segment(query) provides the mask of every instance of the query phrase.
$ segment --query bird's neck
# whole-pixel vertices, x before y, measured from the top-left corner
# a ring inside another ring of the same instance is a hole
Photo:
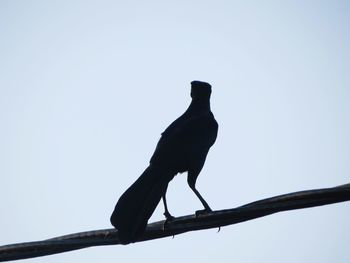
[[[191,103],[188,109],[188,111],[189,111],[193,113],[206,111],[210,111],[210,103],[209,99],[192,99]]]

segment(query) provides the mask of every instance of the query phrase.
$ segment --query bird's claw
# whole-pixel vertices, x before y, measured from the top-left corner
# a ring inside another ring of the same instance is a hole
[[[196,219],[197,218],[204,215],[211,213],[213,211],[209,208],[210,209],[206,208],[208,209],[198,210],[195,212]]]
[[[206,209],[196,211],[195,214],[196,218],[198,218],[199,217],[213,212],[210,208],[206,208]],[[220,232],[221,228],[219,225],[217,232],[218,233]]]
[[[164,222],[163,227],[163,232],[165,229],[167,224],[172,221],[175,217],[173,216],[168,212],[164,212],[164,217],[165,215],[166,219]]]
[[[166,222],[172,221],[175,217],[170,214],[170,213],[166,211],[166,212],[163,213],[166,218]]]

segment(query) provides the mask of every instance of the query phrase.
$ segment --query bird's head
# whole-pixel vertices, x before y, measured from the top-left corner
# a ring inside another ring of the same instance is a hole
[[[191,84],[191,95],[192,99],[208,99],[210,98],[211,90],[211,85],[208,83],[200,81],[192,81]]]

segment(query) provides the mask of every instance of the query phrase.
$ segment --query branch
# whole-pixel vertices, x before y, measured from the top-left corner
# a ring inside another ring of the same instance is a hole
[[[165,221],[159,221],[148,225],[144,234],[137,242],[166,237],[184,233],[191,231],[220,227],[238,223],[279,212],[290,210],[319,206],[346,201],[350,201],[350,184],[346,184],[338,187],[301,191],[269,198],[250,203],[236,208],[216,211],[199,216],[191,215],[176,218],[172,221],[164,225]],[[70,251],[94,246],[111,245],[115,245],[120,244],[118,237],[118,231],[114,229],[99,230],[84,232],[57,237],[42,241],[22,243],[0,246],[0,261],[6,261],[37,257]]]

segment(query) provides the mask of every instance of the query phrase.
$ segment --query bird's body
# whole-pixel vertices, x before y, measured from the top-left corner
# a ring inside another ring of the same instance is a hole
[[[195,187],[196,180],[204,164],[208,152],[210,148],[214,143],[217,137],[218,125],[210,109],[210,102],[211,86],[205,82],[193,81],[191,91],[192,101],[189,107],[184,114],[174,121],[163,133],[150,160],[150,164],[137,180],[132,184],[120,198],[117,203],[111,218],[111,222],[118,231],[121,243],[126,244],[133,242],[143,233],[148,221],[159,202],[161,198],[163,198],[165,209],[164,215],[169,219],[172,217],[168,211],[165,196],[168,184],[174,177],[178,173],[188,172],[188,184],[198,197],[207,211],[211,211],[209,206],[199,193]]]

